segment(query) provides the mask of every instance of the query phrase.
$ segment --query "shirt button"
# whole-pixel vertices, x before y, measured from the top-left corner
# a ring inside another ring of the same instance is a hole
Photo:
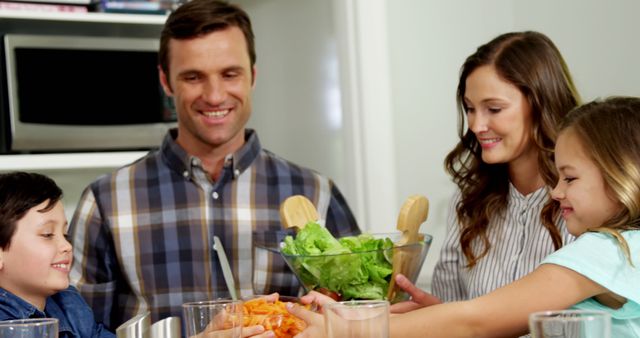
[[[189,178],[189,173],[186,169],[183,173],[183,177],[187,178],[188,176]]]
[[[217,200],[219,198],[219,194],[218,193],[214,191],[212,194],[212,197]]]

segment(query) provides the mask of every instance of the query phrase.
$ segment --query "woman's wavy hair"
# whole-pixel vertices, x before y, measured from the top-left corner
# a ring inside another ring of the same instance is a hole
[[[487,164],[481,160],[481,148],[475,136],[465,125],[466,110],[464,103],[467,77],[476,69],[483,66],[493,66],[501,78],[517,87],[526,98],[531,107],[532,119],[531,139],[538,152],[538,166],[542,177],[547,186],[553,186],[558,178],[553,159],[553,152],[560,122],[565,115],[580,103],[580,99],[565,61],[557,48],[547,36],[538,32],[527,31],[502,34],[477,49],[475,53],[469,56],[461,67],[457,92],[458,122],[458,133],[460,141],[445,159],[445,168],[461,191],[461,198],[455,207],[458,221],[461,227],[460,245],[468,263],[467,267],[471,268],[492,248],[487,235],[490,218],[505,215],[509,188],[509,178],[506,164]],[[550,199],[541,212],[541,221],[549,233],[556,249],[562,247],[562,239],[555,222],[559,214],[559,205]],[[480,251],[476,253],[472,246],[475,240],[480,240]]]
[[[566,117],[561,126],[561,132],[570,132],[575,135],[585,151],[600,170],[610,194],[622,206],[620,211],[613,217],[597,228],[593,228],[588,230],[611,234],[617,241],[631,264],[630,250],[626,241],[619,233],[624,230],[640,230],[640,131],[640,98],[632,97],[611,97],[602,101],[594,101],[573,110]]]

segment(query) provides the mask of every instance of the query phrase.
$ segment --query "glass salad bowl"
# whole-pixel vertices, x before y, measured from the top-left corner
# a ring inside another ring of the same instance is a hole
[[[393,270],[393,256],[401,254],[405,262],[405,276],[415,284],[432,242],[432,236],[423,233],[419,242],[396,247],[394,243],[401,239],[401,233],[365,234],[336,239],[323,227],[316,228],[308,224],[294,237],[288,235],[280,245],[280,253],[307,292],[315,290],[339,300],[366,299],[386,299],[393,303],[409,299],[405,292],[396,292],[392,299],[388,299],[388,291]]]

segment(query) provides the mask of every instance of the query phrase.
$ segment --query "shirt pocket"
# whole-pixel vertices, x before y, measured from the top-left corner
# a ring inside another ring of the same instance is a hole
[[[284,230],[256,230],[252,232],[253,238],[253,281],[252,279],[254,295],[262,295],[277,292],[282,295],[297,296],[300,290],[300,284],[295,276],[282,257],[279,251],[279,245],[287,235],[295,235],[294,229]]]

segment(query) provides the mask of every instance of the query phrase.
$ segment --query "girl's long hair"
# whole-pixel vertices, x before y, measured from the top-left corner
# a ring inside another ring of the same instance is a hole
[[[588,230],[607,233],[613,236],[619,243],[625,255],[631,264],[630,250],[625,239],[620,235],[620,231],[629,230],[640,230],[640,98],[630,97],[612,97],[602,101],[594,101],[575,109],[568,114],[561,127],[562,132],[571,131],[577,137],[580,144],[599,169],[613,199],[620,202],[621,207],[619,212],[599,227]]]

